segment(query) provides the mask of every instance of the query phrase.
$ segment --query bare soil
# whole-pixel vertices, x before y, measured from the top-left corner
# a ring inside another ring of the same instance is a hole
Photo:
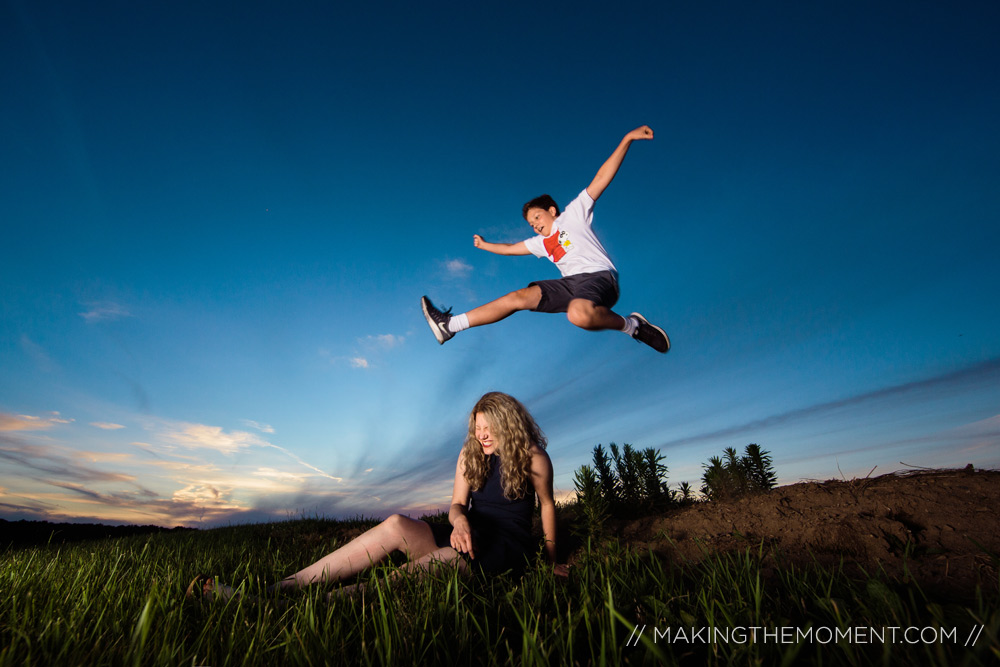
[[[727,502],[703,502],[662,515],[626,521],[617,526],[617,533],[631,545],[677,561],[697,562],[714,552],[765,547],[765,569],[791,564],[806,567],[816,564],[822,567],[840,565],[857,572],[873,573],[881,568],[891,576],[917,582],[928,594],[949,599],[971,599],[979,585],[987,596],[998,594],[998,555],[1000,551],[1000,471],[978,471],[967,469],[897,473],[848,481],[805,482],[776,488],[766,493]]]

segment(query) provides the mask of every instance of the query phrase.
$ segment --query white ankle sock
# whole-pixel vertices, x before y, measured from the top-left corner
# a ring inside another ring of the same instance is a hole
[[[625,323],[621,330],[623,332],[631,336],[633,336],[638,328],[639,322],[633,317],[629,316],[623,318]]]
[[[462,331],[470,327],[467,315],[465,312],[451,317],[448,323],[448,330],[454,333]]]

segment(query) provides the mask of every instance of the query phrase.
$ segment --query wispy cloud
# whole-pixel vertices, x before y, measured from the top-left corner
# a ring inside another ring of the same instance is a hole
[[[273,520],[287,517],[292,511],[328,511],[343,500],[344,494],[318,482],[323,478],[342,483],[343,479],[327,474],[287,449],[260,440],[260,446],[276,450],[296,462],[298,469],[230,464],[220,467],[197,457],[187,457],[183,460],[150,459],[131,453],[74,452],[63,447],[24,441],[13,435],[0,435],[0,470],[16,472],[16,489],[4,488],[0,493],[0,512],[6,517],[58,521],[151,522],[159,525],[225,523],[251,517],[255,520]],[[211,437],[187,424],[186,435],[202,444]],[[197,449],[203,455],[217,452]],[[167,452],[168,459],[176,455]]]
[[[74,454],[76,458],[94,463],[102,462],[107,462],[122,463],[134,460],[134,455],[129,452],[103,452],[81,451]]]
[[[161,436],[167,441],[189,449],[207,449],[226,454],[232,454],[244,449],[255,446],[270,446],[267,442],[258,436],[248,432],[240,431],[233,431],[227,432],[221,427],[201,424],[185,423],[178,423],[168,426]]]
[[[174,492],[171,499],[183,506],[194,505],[198,507],[200,512],[210,509],[214,511],[227,510],[245,509],[245,506],[233,501],[230,497],[229,489],[220,489],[210,484],[191,484]]]
[[[54,449],[34,444],[23,443],[12,439],[0,439],[0,461],[17,466],[28,471],[67,480],[97,482],[121,482],[134,483],[136,478],[132,475],[102,470],[84,465],[78,459],[65,455]]]
[[[41,430],[47,428],[51,425],[41,422],[29,416],[19,415],[13,415],[0,413],[0,431],[18,431]]]
[[[267,446],[282,452],[303,466],[313,471],[320,476],[339,483],[343,483],[343,478],[330,475],[319,468],[307,462],[297,455],[290,451],[282,447],[268,443]]]
[[[119,303],[105,301],[107,302],[95,302],[83,304],[86,310],[78,314],[89,323],[93,323],[105,321],[112,321],[130,317],[132,316],[128,309]]]
[[[372,347],[384,349],[392,349],[402,344],[405,340],[405,336],[390,334],[381,334],[379,335],[370,335],[360,341],[362,343]]]
[[[126,427],[119,424],[107,422],[91,422],[90,425],[99,429],[106,430],[118,430],[123,429]]]
[[[379,359],[389,351],[399,347],[405,342],[407,336],[391,333],[372,334],[356,339],[356,347],[349,354],[335,355],[327,348],[320,348],[318,352],[320,357],[325,359],[332,365],[346,365],[353,369],[366,370],[377,368]]]
[[[975,437],[982,435],[993,436],[1000,436],[1000,414],[965,425],[956,430],[961,433]]]
[[[271,480],[275,480],[287,483],[291,482],[299,485],[308,480],[309,475],[300,474],[268,467],[261,467],[252,473],[254,476]]]
[[[28,504],[19,504],[8,502],[0,502],[0,511],[11,516],[15,516],[22,517],[26,514],[32,517],[37,517],[42,520],[48,519],[44,513],[46,508],[44,504],[32,500],[28,500]]]
[[[161,525],[210,525],[247,520],[277,520],[298,512],[334,515],[344,507],[344,514],[356,514],[361,506],[372,517],[405,508],[415,511],[446,505],[455,454],[452,450],[439,465],[421,456],[419,465],[408,460],[373,469],[368,461],[342,476],[323,469],[294,450],[269,441],[270,424],[245,419],[245,429],[144,417],[144,442],[133,441],[128,451],[83,449],[65,443],[78,441],[71,427],[53,432],[53,424],[70,421],[52,412],[41,416],[1,414],[6,431],[0,434],[0,469],[6,482],[0,496],[0,515],[28,519],[155,523]],[[75,428],[86,430],[120,425],[109,422],[84,422]],[[402,475],[386,484],[386,479],[418,466],[423,473]],[[425,433],[417,439],[424,443],[429,439]]]
[[[243,431],[226,431],[220,427],[201,424],[184,423],[168,424],[161,437],[168,441],[189,449],[206,449],[225,454],[232,454],[252,447],[273,449],[281,452],[301,465],[313,471],[320,476],[338,482],[343,482],[342,478],[331,475],[304,460],[292,451],[269,442],[257,435]]]
[[[353,495],[357,485],[325,471],[290,449],[268,441],[263,433],[275,431],[270,425],[250,420],[244,422],[261,432],[194,423],[151,419],[144,424],[149,442],[134,442],[130,451],[106,451],[82,450],[59,441],[65,436],[51,432],[52,425],[69,421],[53,412],[41,416],[0,413],[0,472],[5,483],[0,491],[0,516],[55,521],[89,521],[197,525],[282,519],[295,512],[329,512]],[[111,423],[94,422],[95,427],[85,422],[79,429],[101,428]],[[266,453],[279,452],[280,459]]]
[[[62,482],[50,480],[45,480],[49,485],[67,490],[89,499],[107,504],[107,496],[77,483],[69,482]]]
[[[186,461],[192,464],[203,462],[203,458],[192,454],[184,454],[178,451],[177,446],[158,443],[154,443],[138,441],[132,441],[130,445],[151,456],[160,460],[157,464],[168,465],[186,465],[178,462]],[[165,460],[164,457],[170,457],[170,460]]]
[[[471,265],[460,259],[448,259],[443,262],[444,269],[448,277],[459,279],[467,277],[472,272],[473,268]]]
[[[271,425],[260,423],[256,421],[252,420],[242,420],[242,423],[247,426],[263,433],[270,434],[275,434],[275,429]]]
[[[72,420],[62,418],[58,412],[51,412],[46,417],[42,417],[27,415],[13,415],[4,413],[0,413],[0,431],[30,431],[45,430],[50,428],[57,424],[67,424],[72,423]]]
[[[346,365],[352,368],[364,370],[369,369],[372,365],[368,358],[358,353],[347,355],[335,356],[329,350],[323,349],[319,349],[319,356],[327,361],[331,366],[339,366]]]
[[[25,334],[21,335],[20,344],[25,353],[29,356],[34,359],[39,369],[43,372],[51,372],[57,369],[57,366],[45,349]]]
[[[936,398],[954,391],[965,391],[972,385],[978,383],[995,383],[1000,381],[1000,359],[995,359],[956,371],[927,379],[895,385],[839,400],[814,405],[723,428],[673,440],[662,445],[668,447],[727,438],[751,431],[755,431],[824,416],[846,409],[906,398],[909,402],[930,397]]]
[[[216,489],[208,485],[187,485],[166,497],[146,492],[103,492],[71,482],[51,481],[50,485],[63,491],[43,494],[34,494],[16,513],[25,517],[53,521],[102,521],[140,523],[155,523],[160,525],[183,524],[189,525],[212,521],[222,521],[236,513],[243,513],[252,508],[230,497],[227,490]]]

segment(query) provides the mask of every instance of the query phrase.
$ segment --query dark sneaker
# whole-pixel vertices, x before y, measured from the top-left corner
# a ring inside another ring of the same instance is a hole
[[[423,296],[421,300],[422,309],[426,320],[439,344],[442,344],[454,336],[455,334],[448,329],[448,323],[451,318],[451,310],[450,308],[443,312],[436,308],[426,296]]]
[[[670,348],[670,341],[668,336],[661,328],[651,324],[639,313],[634,312],[630,315],[637,320],[639,324],[634,334],[632,335],[634,339],[645,344],[662,353],[668,352]]]

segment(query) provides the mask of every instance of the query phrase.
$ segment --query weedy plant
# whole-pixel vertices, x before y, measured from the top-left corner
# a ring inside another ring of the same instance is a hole
[[[776,484],[776,477],[771,456],[766,450],[762,450],[757,444],[749,444],[745,448],[743,456],[739,456],[734,447],[725,448],[723,457],[712,456],[704,466],[702,493],[709,500],[729,499],[741,497],[747,494],[771,490]]]
[[[584,464],[574,473],[574,480],[577,496],[577,504],[582,513],[583,519],[583,533],[595,539],[603,539],[605,523],[611,514],[609,504],[604,495],[600,481],[594,468]]]
[[[694,491],[690,483],[686,481],[680,483],[678,490],[675,497],[679,505],[685,506],[692,504],[695,500]]]
[[[633,515],[657,510],[674,503],[674,495],[667,485],[668,467],[663,463],[664,457],[655,447],[638,450],[626,442],[620,450],[617,444],[612,442],[607,451],[600,443],[593,450],[593,467],[584,465],[574,473],[577,497],[589,522],[599,522],[608,516]]]

